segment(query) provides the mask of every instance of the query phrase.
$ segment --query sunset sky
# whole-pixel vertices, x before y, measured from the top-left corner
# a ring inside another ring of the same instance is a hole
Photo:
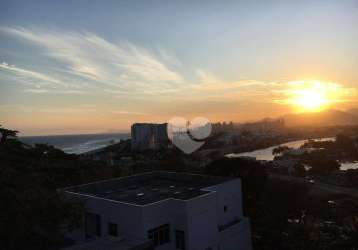
[[[190,119],[197,116],[207,117],[211,121],[244,121],[277,116],[290,112],[311,111],[326,108],[346,109],[358,106],[358,1],[149,1],[0,1],[0,125],[22,131],[22,135],[93,133],[116,131],[128,131],[132,122],[165,122],[174,116],[182,116]]]

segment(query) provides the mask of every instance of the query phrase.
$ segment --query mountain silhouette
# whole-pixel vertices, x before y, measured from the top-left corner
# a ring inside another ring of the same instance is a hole
[[[296,114],[287,114],[282,117],[285,121],[285,125],[289,127],[304,126],[326,126],[349,125],[358,125],[358,109],[353,109],[349,111],[343,111],[331,109],[332,110],[327,110],[319,112],[302,113]]]

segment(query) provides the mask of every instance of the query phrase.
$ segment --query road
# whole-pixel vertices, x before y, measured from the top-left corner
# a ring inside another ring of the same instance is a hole
[[[297,177],[284,175],[276,174],[269,174],[269,178],[282,180],[299,183],[305,183],[310,185],[312,189],[314,189],[317,191],[325,192],[330,193],[335,193],[344,194],[350,196],[357,197],[358,199],[358,189],[349,188],[345,187],[338,186],[317,181],[313,184],[308,183],[304,178]]]

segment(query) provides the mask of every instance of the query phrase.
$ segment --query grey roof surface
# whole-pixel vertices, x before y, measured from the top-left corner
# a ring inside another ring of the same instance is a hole
[[[102,198],[139,205],[144,205],[171,198],[186,200],[211,192],[209,191],[201,190],[206,187],[213,186],[229,180],[232,178],[217,177],[183,173],[178,173],[157,171],[131,176],[113,179],[67,188],[64,190],[85,195],[89,195]]]

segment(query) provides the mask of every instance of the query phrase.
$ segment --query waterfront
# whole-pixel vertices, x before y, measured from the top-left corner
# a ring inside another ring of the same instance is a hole
[[[258,160],[270,161],[274,160],[273,149],[279,146],[287,146],[287,147],[296,149],[301,147],[302,145],[308,141],[309,140],[296,140],[298,141],[293,141],[274,146],[269,147],[264,149],[254,150],[254,151],[235,154],[236,153],[230,154],[228,154],[227,157],[252,157],[257,159]],[[358,169],[358,162],[340,162],[341,166],[340,169],[343,170],[354,169]],[[330,137],[329,138],[315,139],[318,141],[327,141],[334,140],[334,138]]]

